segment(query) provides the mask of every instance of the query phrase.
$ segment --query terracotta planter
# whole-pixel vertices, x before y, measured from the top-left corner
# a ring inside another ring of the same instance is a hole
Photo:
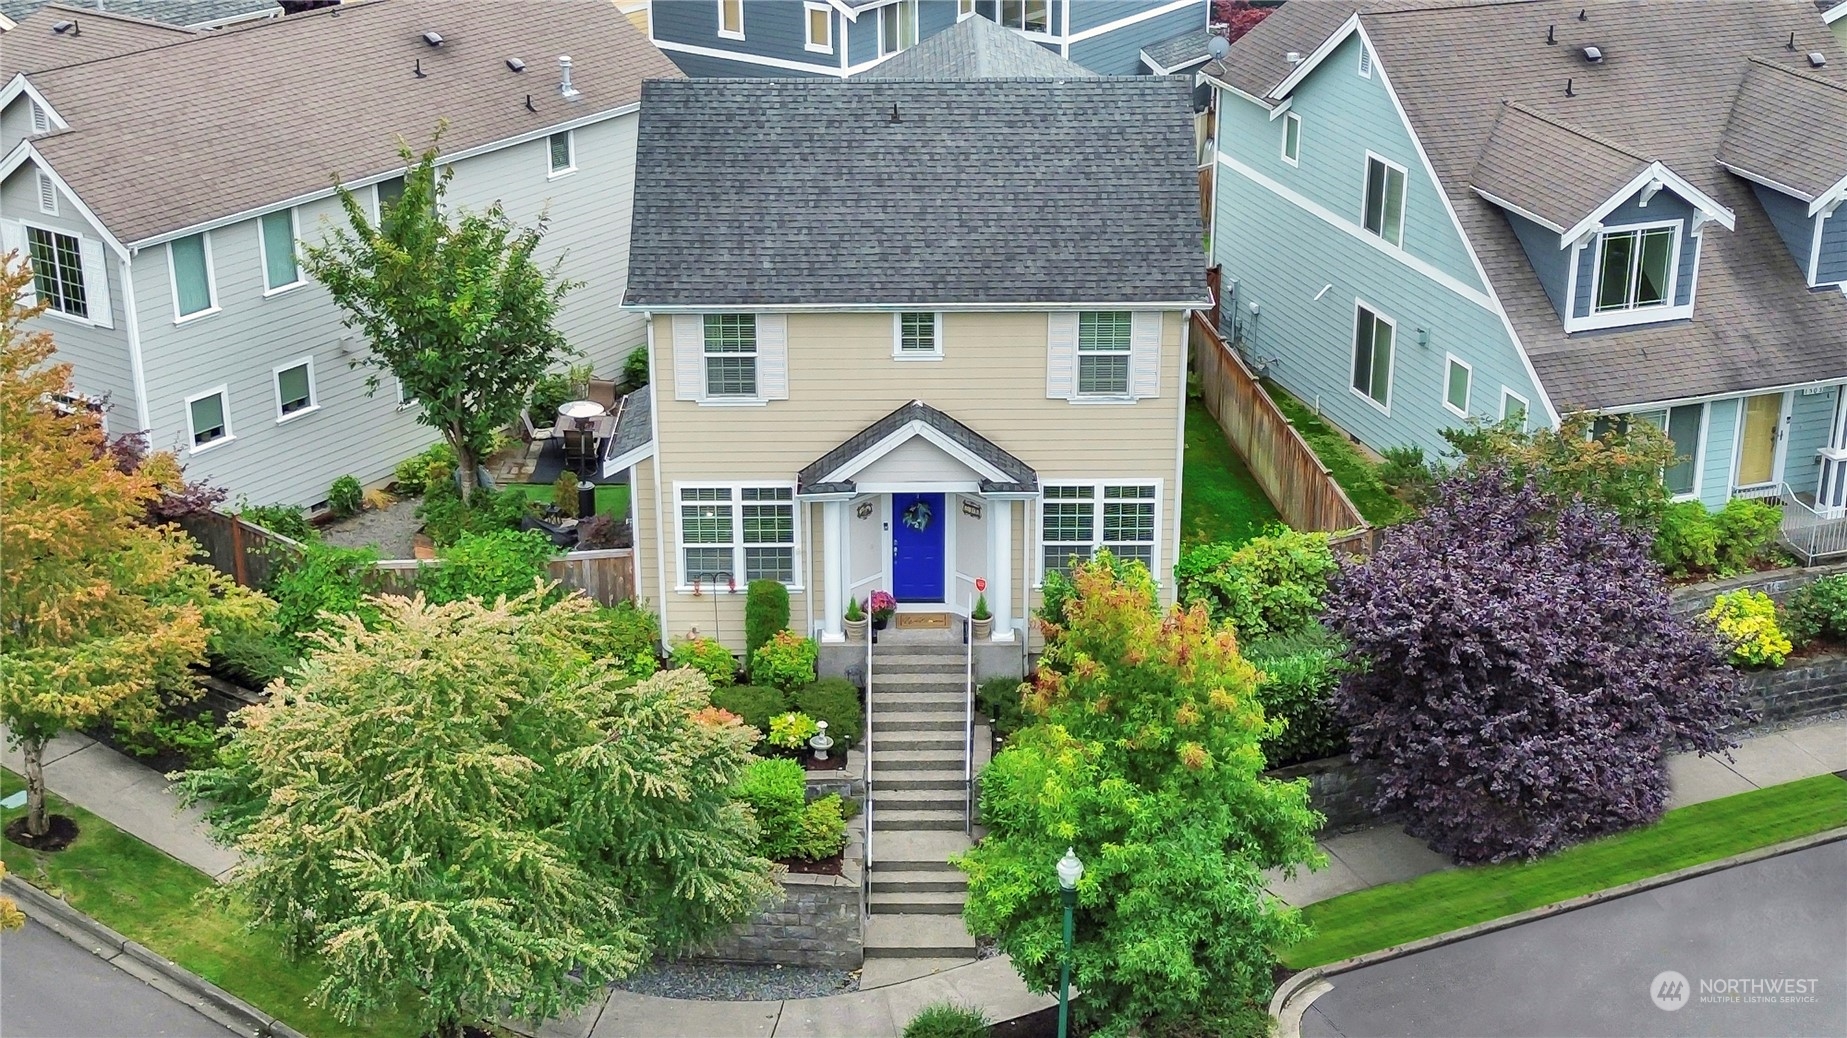
[[[993,622],[991,617],[979,619],[971,618],[969,622],[971,637],[977,640],[986,639],[990,637]]]
[[[869,626],[869,620],[863,617],[858,620],[844,619],[843,624],[846,640],[851,643],[863,643],[866,639]]]

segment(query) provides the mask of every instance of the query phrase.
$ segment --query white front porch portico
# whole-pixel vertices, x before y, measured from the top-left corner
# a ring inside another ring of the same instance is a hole
[[[1009,643],[1020,636],[1028,552],[1020,552],[1014,541],[1039,490],[1036,473],[1017,458],[936,408],[915,400],[867,427],[798,474],[797,497],[819,511],[823,589],[819,636],[824,643],[844,641],[843,616],[849,596],[863,600],[875,589],[895,594],[899,609],[969,614],[978,594],[984,594],[993,620],[992,641]]]

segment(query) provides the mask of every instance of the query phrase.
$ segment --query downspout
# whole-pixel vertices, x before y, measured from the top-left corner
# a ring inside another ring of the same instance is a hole
[[[816,553],[814,549],[814,502],[803,502],[804,530],[807,534],[809,551],[806,553],[804,569],[804,594],[807,636],[812,638],[816,636],[814,598],[815,575],[814,564]]]
[[[1192,311],[1181,311],[1181,360],[1177,396],[1175,477],[1168,505],[1173,510],[1172,537],[1170,544],[1170,565],[1166,568],[1168,579],[1160,581],[1160,585],[1174,592],[1173,597],[1177,602],[1177,588],[1173,573],[1179,554],[1182,528],[1181,507],[1182,483],[1184,470],[1185,426],[1187,411],[1187,377],[1191,356],[1190,335],[1192,320]]]
[[[651,435],[655,444],[650,461],[653,470],[657,566],[659,593],[658,617],[664,648],[670,631],[668,616],[668,583],[665,548],[664,512],[660,458],[662,451],[659,430],[660,415],[657,390],[661,371],[655,349],[655,327],[652,312],[644,315],[650,370],[649,386]]]
[[[154,449],[154,445],[145,375],[145,368],[139,332],[130,258],[120,258],[119,265],[131,375],[135,393],[137,431],[147,432],[150,449]]]

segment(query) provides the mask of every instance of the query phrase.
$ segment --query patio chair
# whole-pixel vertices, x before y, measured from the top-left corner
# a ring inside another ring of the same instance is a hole
[[[614,381],[591,379],[587,386],[588,398],[602,406],[607,410],[615,406],[617,398],[617,385]]]
[[[596,457],[596,444],[593,424],[585,423],[584,427],[568,426],[561,431],[566,465],[573,471],[584,472],[593,465]]]
[[[536,426],[528,409],[522,409],[520,417],[522,429],[527,442],[546,440],[554,436],[554,426],[550,424],[542,426]]]

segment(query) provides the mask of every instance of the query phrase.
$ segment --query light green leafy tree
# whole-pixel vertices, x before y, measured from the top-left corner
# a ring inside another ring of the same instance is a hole
[[[1045,622],[1048,645],[1034,683],[1023,690],[1030,723],[982,774],[981,812],[990,834],[957,863],[970,877],[965,919],[973,933],[994,935],[1032,990],[1055,991],[1062,955],[1062,909],[1054,865],[1069,845],[1087,866],[1079,886],[1072,982],[1083,993],[1072,1009],[1107,1034],[1160,1034],[1205,1025],[1212,1034],[1268,1033],[1262,1007],[1272,988],[1273,948],[1287,947],[1307,932],[1296,913],[1265,894],[1263,870],[1317,861],[1313,834],[1321,818],[1308,807],[1306,783],[1266,779],[1260,742],[1276,725],[1265,719],[1256,692],[1257,670],[1241,658],[1230,626],[1212,624],[1203,607],[1161,612],[1146,568],[1103,558],[1077,566],[1056,622]]]
[[[246,856],[227,889],[298,953],[319,952],[330,970],[315,998],[349,1022],[409,995],[431,1034],[452,1038],[467,1024],[501,1015],[540,1020],[578,1007],[658,953],[680,952],[726,923],[746,918],[775,894],[769,861],[755,854],[756,824],[728,792],[747,762],[754,732],[709,711],[709,684],[693,671],[667,672],[633,685],[621,670],[583,650],[597,618],[583,595],[547,604],[543,589],[491,605],[468,599],[440,605],[390,596],[374,599],[379,615],[369,626],[349,616],[309,638],[315,647],[296,670],[272,686],[272,704],[246,709],[217,769],[189,774],[183,795],[211,802],[209,819]]]
[[[560,262],[543,269],[534,258],[546,231],[545,215],[531,229],[515,225],[497,202],[484,212],[447,211],[443,203],[453,170],[439,163],[440,126],[433,143],[419,155],[401,144],[406,167],[402,196],[382,203],[379,219],[343,185],[336,189],[349,226],[335,229],[321,245],[305,247],[305,266],[346,312],[345,324],[365,334],[372,351],[359,362],[389,371],[419,406],[418,421],[439,431],[456,453],[465,498],[473,492],[477,462],[497,432],[516,420],[535,383],[558,361],[574,353],[553,325],[564,295],[578,285],[558,278]]]

